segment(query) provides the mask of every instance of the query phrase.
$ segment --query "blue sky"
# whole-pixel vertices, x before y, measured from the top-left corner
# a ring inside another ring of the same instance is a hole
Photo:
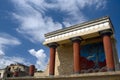
[[[118,53],[120,52],[119,48],[120,44],[120,36],[119,38],[120,32],[119,34],[120,29],[119,24],[120,26],[120,8],[119,10],[120,4],[119,6],[120,2],[119,0],[0,0],[0,68],[4,68],[7,65],[17,62],[22,63],[26,65],[34,64],[40,70],[44,70],[49,58],[49,48],[46,48],[48,47],[42,45],[42,44],[44,40],[44,34],[49,32],[76,24],[105,16],[110,16],[111,19],[115,29],[115,36],[117,41],[117,45]],[[120,58],[120,54],[119,54],[119,58]]]

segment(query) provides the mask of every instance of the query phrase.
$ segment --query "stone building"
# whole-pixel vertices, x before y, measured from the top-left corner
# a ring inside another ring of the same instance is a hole
[[[21,76],[25,76],[29,74],[29,67],[25,65],[18,63],[14,63],[16,64],[10,64],[10,65],[6,67],[7,75],[7,77],[11,77],[16,76],[14,77]]]
[[[6,76],[5,72],[7,71],[4,69],[0,69],[0,79],[4,78]]]
[[[31,67],[18,63],[14,63],[16,64],[11,64],[4,69],[0,69],[0,78],[3,79],[7,77],[19,77],[30,76],[34,76],[34,73],[36,70],[34,65],[29,66]]]
[[[101,18],[90,21],[72,26],[62,29],[58,30],[45,34],[45,40],[43,44],[50,48],[50,58],[49,63],[46,70],[42,73],[36,72],[34,76],[34,77],[15,78],[7,79],[8,80],[52,80],[120,80],[119,62],[117,53],[116,48],[116,41],[114,35],[114,30],[113,26],[109,17],[106,16]]]
[[[117,53],[116,48],[116,41],[114,35],[114,29],[109,17],[104,17],[94,20],[90,21],[80,24],[69,27],[55,31],[45,34],[45,41],[46,42],[42,43],[50,48],[50,57],[49,66],[46,72],[45,71],[46,75],[66,75],[84,73],[102,72],[113,71],[118,71],[119,69],[119,62]]]

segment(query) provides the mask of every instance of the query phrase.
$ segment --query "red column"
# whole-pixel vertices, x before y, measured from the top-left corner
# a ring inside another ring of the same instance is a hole
[[[34,65],[30,65],[29,70],[29,74],[30,76],[34,76],[35,68],[35,66]]]
[[[114,61],[113,54],[112,46],[110,34],[111,36],[112,32],[110,31],[105,31],[101,32],[102,34],[103,42],[104,48],[106,59],[106,64],[108,71],[114,71],[115,69]]]
[[[55,59],[56,47],[59,45],[56,43],[52,43],[47,45],[50,47],[50,56],[49,69],[49,75],[54,75],[55,69]]]
[[[15,71],[13,75],[15,76],[13,77],[18,77],[18,71]]]
[[[81,66],[80,61],[80,46],[81,38],[80,37],[76,37],[71,39],[73,42],[73,59],[74,59],[73,63],[74,61],[73,65],[74,69],[74,73],[77,73],[75,74],[80,73],[81,69],[81,68],[80,64]]]

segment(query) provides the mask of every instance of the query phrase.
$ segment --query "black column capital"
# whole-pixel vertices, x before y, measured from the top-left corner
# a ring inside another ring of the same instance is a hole
[[[111,36],[113,34],[112,30],[108,29],[110,30],[104,30],[99,32],[100,35],[102,36],[106,35]]]
[[[76,37],[71,38],[69,39],[73,42],[79,42],[83,40],[80,36],[78,36]]]
[[[48,47],[57,48],[55,47],[59,46],[59,44],[55,42],[47,44]]]

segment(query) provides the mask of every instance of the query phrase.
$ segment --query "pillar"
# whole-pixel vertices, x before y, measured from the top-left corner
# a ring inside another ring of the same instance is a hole
[[[18,71],[16,71],[13,73],[14,77],[18,77]]]
[[[105,30],[107,31],[102,31],[99,33],[103,36],[102,37],[104,48],[106,58],[106,62],[107,70],[110,71],[114,71],[115,69],[114,60],[112,46],[111,39],[112,31],[110,30]]]
[[[57,43],[52,43],[48,44],[48,45],[50,49],[50,56],[49,69],[49,75],[54,75],[55,71],[55,57],[56,49],[58,45]]]
[[[79,37],[73,37],[75,38],[71,38],[71,39],[73,43],[73,61],[74,59],[73,63],[74,71],[75,74],[79,74],[81,70],[80,57],[80,43],[82,39]]]
[[[35,66],[34,65],[30,65],[29,70],[29,76],[34,76],[35,68]]]

